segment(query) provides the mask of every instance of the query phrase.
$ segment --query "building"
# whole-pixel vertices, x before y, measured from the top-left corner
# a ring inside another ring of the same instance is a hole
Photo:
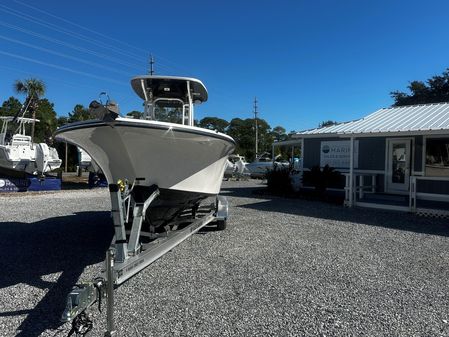
[[[326,127],[299,132],[293,136],[293,140],[275,145],[301,146],[302,151],[301,174],[315,166],[323,167],[328,165],[340,171],[346,178],[340,189],[345,192],[345,205],[350,206],[364,206],[443,215],[449,215],[449,103],[440,103],[387,108],[381,109],[361,119]]]

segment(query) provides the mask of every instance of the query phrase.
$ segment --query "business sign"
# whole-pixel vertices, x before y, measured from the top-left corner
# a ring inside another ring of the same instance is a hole
[[[343,141],[321,141],[320,158],[320,166],[323,167],[326,165],[336,168],[350,168],[350,140],[345,140]],[[354,168],[358,168],[358,153],[359,143],[358,141],[354,141]]]
[[[27,179],[6,178],[0,177],[0,192],[13,192],[26,191],[28,187],[29,183]]]

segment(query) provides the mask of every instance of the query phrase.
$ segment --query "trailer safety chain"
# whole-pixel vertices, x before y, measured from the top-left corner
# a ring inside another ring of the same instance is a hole
[[[72,328],[69,332],[68,337],[72,336],[74,333],[76,337],[81,337],[85,336],[92,330],[93,326],[93,321],[85,311],[83,311],[77,316],[73,319],[72,324]]]

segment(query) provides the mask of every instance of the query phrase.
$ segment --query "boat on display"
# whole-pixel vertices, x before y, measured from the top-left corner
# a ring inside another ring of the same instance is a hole
[[[237,154],[231,154],[233,155],[229,155],[226,165],[225,174],[224,173],[225,178],[229,178],[234,177],[239,178],[248,177],[250,173],[246,166],[247,166],[248,162],[247,164],[245,157],[241,156]]]
[[[86,151],[79,147],[77,147],[78,159],[78,168],[79,172],[78,174],[80,175],[82,171],[87,171],[87,172],[96,174],[101,173],[101,171],[97,164]]]
[[[55,148],[49,146],[45,143],[34,143],[31,136],[26,135],[26,125],[39,122],[39,120],[30,118],[7,116],[0,116],[0,121],[2,121],[2,125],[0,133],[0,173],[12,176],[24,176],[29,175],[42,176],[46,173],[58,169],[61,165],[61,161]]]
[[[205,102],[209,96],[202,82],[193,78],[145,75],[132,78],[131,84],[134,90],[144,101],[144,111],[142,119],[124,118],[119,116],[117,105],[108,99],[104,104],[94,101],[90,104],[89,112],[96,119],[68,124],[56,130],[56,139],[73,144],[84,150],[97,164],[106,177],[109,185],[112,219],[115,234],[106,255],[104,273],[90,282],[78,285],[69,293],[61,321],[71,322],[74,330],[87,332],[92,326],[86,311],[103,298],[107,300],[107,335],[112,335],[114,330],[114,288],[135,275],[205,226],[214,222],[219,230],[225,229],[228,216],[228,203],[226,197],[218,195],[221,185],[228,155],[234,150],[235,143],[232,138],[224,134],[194,126],[194,104]],[[209,197],[216,197],[213,202],[201,202]]]
[[[246,165],[246,167],[249,171],[252,178],[264,178],[268,172],[274,169],[285,169],[289,168],[290,164],[288,161],[279,161],[278,158],[279,156],[272,159],[269,153],[266,152],[256,157],[254,161]]]
[[[136,202],[144,202],[157,189],[159,193],[146,210],[146,223],[153,231],[166,225],[185,209],[195,207],[202,200],[210,196],[215,196],[219,193],[228,155],[234,150],[235,142],[231,137],[218,132],[194,126],[194,104],[204,103],[208,97],[207,90],[201,81],[191,78],[168,76],[145,75],[132,78],[131,85],[138,96],[144,100],[144,113],[142,119],[126,118],[119,116],[117,105],[109,100],[104,104],[94,101],[90,104],[90,112],[96,119],[68,124],[59,128],[55,134],[57,140],[69,142],[83,149],[98,165],[106,177],[109,184],[119,184],[121,189],[129,189]]]

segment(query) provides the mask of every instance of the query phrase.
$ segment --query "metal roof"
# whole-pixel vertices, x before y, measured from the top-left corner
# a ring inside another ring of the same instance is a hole
[[[446,130],[449,134],[449,103],[437,103],[435,104],[429,104],[384,108],[377,111],[361,119],[322,128],[318,128],[297,133],[295,137],[319,135],[378,135],[396,133],[413,134],[426,133],[439,133]]]

